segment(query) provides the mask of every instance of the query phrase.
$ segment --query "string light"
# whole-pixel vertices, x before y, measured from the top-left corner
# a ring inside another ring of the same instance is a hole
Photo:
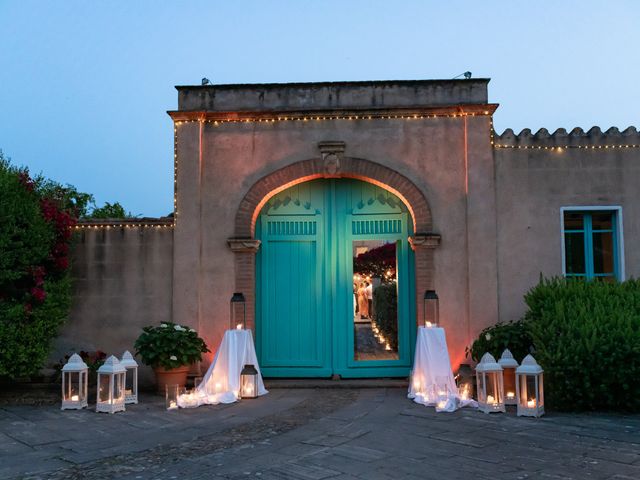
[[[133,221],[125,223],[80,223],[72,227],[75,230],[92,230],[118,228],[128,229],[137,228],[173,229],[174,225],[174,222],[170,220],[161,223],[159,222],[154,222],[150,223]]]
[[[435,119],[438,118],[454,118],[484,116],[491,116],[492,114],[489,110],[475,112],[439,113],[420,113],[410,112],[392,115],[377,113],[365,113],[337,115],[327,115],[291,114],[287,116],[283,116],[249,115],[241,117],[233,113],[233,117],[226,113],[212,113],[204,114],[214,118],[208,118],[202,119],[202,112],[170,112],[170,115],[176,119],[176,125],[183,123],[204,122],[218,126],[229,123],[233,124],[238,123],[262,123],[273,124],[277,122],[296,122],[349,120],[348,121],[385,119],[400,120]],[[201,116],[197,119],[189,118],[184,117],[191,116],[195,113]]]
[[[493,144],[494,148],[498,149],[502,149],[547,150],[555,151],[560,153],[566,149],[596,150],[599,149],[627,149],[640,148],[640,144],[627,144],[605,145],[574,145],[552,146],[519,145]]]

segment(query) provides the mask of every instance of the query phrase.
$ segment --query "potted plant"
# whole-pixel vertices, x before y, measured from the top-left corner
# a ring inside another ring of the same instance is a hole
[[[143,331],[135,342],[136,354],[140,356],[143,363],[152,367],[155,370],[158,392],[163,393],[166,385],[174,384],[184,386],[186,382],[190,364],[200,360],[202,353],[210,351],[194,329],[169,322],[164,322],[157,326],[144,326]]]

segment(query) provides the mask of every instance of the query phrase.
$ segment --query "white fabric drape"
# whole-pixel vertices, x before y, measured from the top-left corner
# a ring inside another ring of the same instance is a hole
[[[409,387],[408,397],[418,403],[428,406],[435,406],[437,411],[452,412],[463,406],[477,407],[477,403],[471,399],[462,399],[458,393],[457,387],[452,373],[444,329],[437,327],[419,327],[417,336],[413,370]]]
[[[195,392],[178,396],[178,406],[185,408],[195,407],[206,404],[233,403],[239,399],[240,387],[240,377],[243,367],[248,364],[252,364],[258,372],[258,396],[264,395],[268,393],[264,386],[252,337],[251,330],[240,330],[236,329],[226,331],[212,363],[200,384],[196,387]]]

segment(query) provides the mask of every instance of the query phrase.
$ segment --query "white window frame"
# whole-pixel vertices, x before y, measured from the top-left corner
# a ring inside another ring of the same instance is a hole
[[[564,211],[607,211],[616,212],[617,232],[617,244],[619,256],[618,260],[619,276],[618,280],[623,282],[626,278],[625,267],[624,244],[624,236],[622,212],[622,206],[617,205],[605,206],[599,206],[586,205],[582,206],[564,206],[560,208],[561,243],[562,263],[562,275],[566,277],[565,235],[564,222]]]

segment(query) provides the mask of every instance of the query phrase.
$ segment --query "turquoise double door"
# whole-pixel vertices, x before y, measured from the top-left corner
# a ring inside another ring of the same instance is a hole
[[[319,179],[294,186],[272,197],[263,208],[257,220],[256,235],[262,242],[256,260],[256,345],[262,373],[268,377],[328,377],[336,374],[345,377],[396,377],[409,375],[415,339],[415,296],[412,252],[408,244],[411,226],[406,206],[393,194],[372,184],[352,179]],[[397,332],[387,325],[384,338],[374,319],[380,324],[383,312],[378,299],[383,290],[387,294],[383,299],[397,301]],[[360,275],[361,265],[369,265],[363,259],[376,258],[377,252],[386,252],[383,269],[378,275],[380,265],[373,264],[374,273]],[[367,305],[366,288],[370,283],[373,288],[384,286],[375,296],[379,312],[371,312],[374,308],[370,293]],[[367,256],[360,253],[373,250]]]

